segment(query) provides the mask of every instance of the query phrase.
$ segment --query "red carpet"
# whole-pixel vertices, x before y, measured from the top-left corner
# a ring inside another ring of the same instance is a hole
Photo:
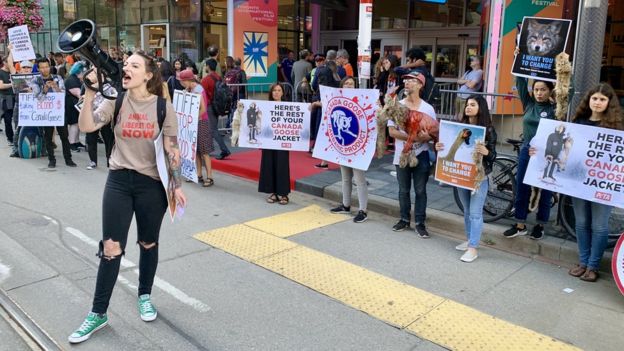
[[[215,170],[245,178],[257,181],[259,179],[261,150],[253,150],[243,152],[233,153],[224,160],[220,160],[212,159],[212,168]],[[327,171],[322,169],[315,168],[314,165],[320,163],[320,160],[313,158],[310,153],[304,152],[290,152],[290,172],[291,182],[290,187],[294,190],[296,180]],[[339,169],[338,165],[329,163],[329,170]]]

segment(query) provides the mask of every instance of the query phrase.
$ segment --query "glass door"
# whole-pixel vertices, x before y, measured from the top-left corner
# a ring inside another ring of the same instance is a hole
[[[169,60],[169,37],[168,24],[146,24],[141,26],[141,44],[142,50],[155,57],[163,57],[164,59]]]
[[[388,55],[394,55],[398,57],[400,63],[404,56],[404,41],[401,39],[391,39],[383,38],[381,41],[381,57],[384,57]]]

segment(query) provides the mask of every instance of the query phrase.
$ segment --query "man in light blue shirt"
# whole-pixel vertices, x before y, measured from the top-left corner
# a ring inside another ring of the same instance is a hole
[[[479,56],[470,56],[470,69],[466,71],[463,77],[457,81],[459,94],[457,94],[456,101],[456,117],[459,121],[463,115],[466,101],[469,96],[473,93],[481,90],[483,81],[483,70],[481,69]]]

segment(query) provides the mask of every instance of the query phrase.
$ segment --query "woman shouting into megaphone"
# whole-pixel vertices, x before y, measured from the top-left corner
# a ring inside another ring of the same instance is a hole
[[[86,88],[83,107],[79,117],[79,127],[84,132],[92,132],[112,122],[116,142],[113,148],[110,160],[110,169],[103,196],[102,238],[98,254],[100,260],[92,308],[82,324],[68,339],[70,343],[79,343],[86,340],[96,331],[107,325],[108,319],[106,312],[119,271],[121,258],[124,252],[133,215],[137,218],[137,241],[140,251],[138,299],[138,309],[141,320],[148,322],[155,320],[158,314],[151,301],[151,292],[158,262],[158,246],[160,227],[168,204],[167,197],[158,174],[154,141],[162,131],[164,138],[164,150],[168,159],[171,176],[175,184],[174,198],[183,208],[186,204],[186,198],[181,188],[180,154],[177,142],[178,129],[176,115],[172,105],[163,98],[162,79],[154,59],[141,52],[129,56],[123,67],[123,87],[127,92],[118,96],[122,105],[116,107],[116,101],[104,99],[102,103],[94,108],[95,91]],[[85,78],[94,83],[97,72],[93,72]]]

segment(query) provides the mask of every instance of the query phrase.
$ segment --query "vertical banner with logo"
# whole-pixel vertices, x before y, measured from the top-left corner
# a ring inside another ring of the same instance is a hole
[[[321,86],[320,89],[322,105],[322,118],[314,149],[313,157],[364,171],[368,169],[376,148],[377,131],[375,115],[379,91],[374,89],[346,89]]]
[[[370,79],[371,69],[371,48],[373,0],[360,0],[359,25],[359,30],[357,42],[358,42],[358,59],[359,79]]]
[[[277,76],[278,57],[277,34],[278,0],[228,0],[228,13],[230,17],[228,28],[228,45],[230,49],[230,55],[236,58],[241,58],[244,69],[251,83],[276,82]]]
[[[201,95],[178,90],[174,91],[173,105],[177,115],[178,121],[178,140],[180,151],[181,161],[181,176],[196,183],[198,182],[196,163],[197,140],[199,112],[200,108]]]

